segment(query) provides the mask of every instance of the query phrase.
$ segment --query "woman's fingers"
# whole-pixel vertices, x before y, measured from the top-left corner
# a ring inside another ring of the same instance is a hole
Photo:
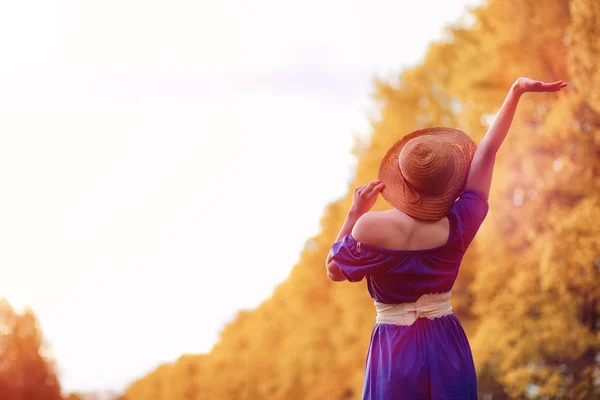
[[[384,187],[385,186],[383,182],[379,181],[380,182],[373,186],[370,193],[372,194],[376,194],[380,192]]]
[[[379,180],[375,180],[371,182],[370,182],[366,188],[365,190],[365,194],[370,197],[371,196],[377,193],[381,190],[380,187],[383,183]]]
[[[528,78],[522,77],[517,80],[518,86],[525,92],[555,92],[560,90],[568,86],[566,82],[561,80],[552,82],[546,82],[539,80],[535,80]]]
[[[383,182],[380,182],[372,186],[370,184],[370,190],[368,187],[363,194],[364,198],[367,199],[371,199],[375,197],[380,193],[384,186]]]
[[[567,86],[567,83],[563,81],[555,81],[557,82],[545,83],[547,82],[542,82],[541,89],[545,91],[557,91]]]
[[[363,192],[367,185],[361,185],[357,187],[356,186],[355,193],[359,194]]]
[[[359,191],[362,193],[370,193],[372,190],[379,182],[380,181],[377,180],[370,182],[361,186],[360,187]]]
[[[375,180],[371,182],[370,182],[367,187],[367,188],[369,191],[373,190],[373,188],[377,186],[380,182],[379,180]]]
[[[374,193],[377,193],[383,189],[383,182],[377,179],[367,184],[366,184],[359,186],[355,189],[355,193],[359,195],[359,196],[363,196],[364,195],[369,196]]]

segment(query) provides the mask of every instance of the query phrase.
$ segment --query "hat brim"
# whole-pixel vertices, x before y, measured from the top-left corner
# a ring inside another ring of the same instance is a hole
[[[402,211],[414,218],[425,220],[437,221],[445,217],[458,197],[463,191],[474,154],[477,147],[475,143],[468,134],[458,129],[437,127],[422,129],[408,134],[392,146],[383,158],[379,168],[378,177],[385,185],[381,193],[383,198],[393,207]],[[438,194],[434,195],[421,194],[415,195],[414,191],[407,183],[400,172],[398,157],[404,146],[412,139],[424,135],[434,136],[436,140],[440,140],[449,146],[454,162],[454,172],[445,186],[445,190]]]

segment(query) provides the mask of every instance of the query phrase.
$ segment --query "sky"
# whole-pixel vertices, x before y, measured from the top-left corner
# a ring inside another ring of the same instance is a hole
[[[479,5],[479,0],[365,1],[185,0],[22,0],[0,3],[0,186],[0,294],[19,310],[30,306],[37,316],[57,363],[63,391],[120,390],[162,363],[175,361],[181,354],[210,352],[225,324],[233,320],[238,310],[256,308],[289,274],[308,238],[317,234],[324,206],[347,193],[355,162],[350,152],[354,136],[370,134],[369,117],[378,115],[372,97],[375,77],[386,79],[422,60],[429,42],[442,38],[445,24],[458,21],[466,5]]]

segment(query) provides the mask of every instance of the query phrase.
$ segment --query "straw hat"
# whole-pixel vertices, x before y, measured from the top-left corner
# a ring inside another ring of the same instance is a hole
[[[474,141],[465,133],[457,129],[447,128],[427,128],[410,133],[394,144],[384,157],[380,165],[378,177],[386,185],[381,193],[384,199],[394,207],[417,219],[430,220],[439,220],[445,217],[458,197],[464,189],[468,173],[476,148]]]

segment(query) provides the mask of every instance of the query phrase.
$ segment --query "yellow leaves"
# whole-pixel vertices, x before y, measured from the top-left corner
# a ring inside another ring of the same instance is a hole
[[[505,377],[504,382],[510,395],[516,397],[525,396],[531,398],[535,398],[543,396],[553,396],[560,395],[563,387],[568,379],[556,368],[543,365],[543,363],[539,362],[537,363],[531,363],[527,366],[518,368],[508,372]],[[535,384],[544,381],[543,385]]]
[[[542,244],[542,250],[540,255],[539,268],[539,274],[541,290],[543,291],[547,291],[557,285],[557,279],[558,275],[556,272],[557,264],[553,262],[552,257],[553,259],[554,244],[551,242],[547,242]]]
[[[595,0],[570,0],[571,23],[568,30],[568,38],[567,42],[569,47],[568,58],[568,62],[569,72],[578,90],[596,112],[600,112],[600,71],[598,68],[598,54],[600,54],[600,4]]]
[[[177,399],[173,392],[196,387],[205,399],[303,399],[360,398],[366,351],[375,312],[363,282],[359,284],[334,284],[325,278],[324,261],[351,204],[353,187],[376,178],[379,162],[390,146],[404,135],[424,125],[452,125],[463,129],[479,142],[487,128],[484,116],[494,115],[514,79],[522,75],[549,80],[568,79],[576,84],[560,95],[530,94],[524,96],[507,141],[498,155],[490,200],[491,210],[463,263],[452,299],[469,336],[480,379],[480,391],[502,399],[507,391],[512,397],[562,395],[566,398],[583,398],[592,394],[594,355],[600,345],[595,319],[600,311],[600,77],[600,2],[593,0],[546,0],[543,5],[519,0],[489,0],[487,6],[474,11],[475,25],[450,29],[449,41],[432,45],[422,64],[404,72],[393,82],[377,82],[375,96],[381,108],[369,139],[357,140],[354,150],[358,159],[356,175],[345,196],[325,209],[319,235],[310,239],[288,281],[279,286],[272,298],[252,312],[242,312],[223,332],[220,343],[204,359],[180,359],[175,367],[157,370],[130,387],[128,400]],[[193,386],[166,384],[186,374],[196,376]],[[378,210],[390,208],[381,198],[374,207]]]
[[[537,133],[552,141],[557,145],[559,142],[563,143],[571,138],[573,133],[574,122],[573,109],[576,108],[578,99],[570,93],[565,92],[557,95],[553,102],[547,106],[542,119],[539,120],[544,123],[544,129],[537,130]]]
[[[523,395],[527,388],[529,383],[534,375],[535,375],[531,368],[525,367],[520,367],[508,372],[505,376],[504,382],[511,396],[519,396]]]

